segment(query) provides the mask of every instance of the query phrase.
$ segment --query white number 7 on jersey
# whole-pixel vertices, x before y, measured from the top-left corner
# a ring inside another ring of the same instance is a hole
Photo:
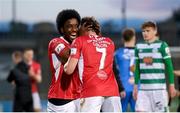
[[[106,54],[106,48],[100,48],[96,47],[96,51],[102,53],[101,59],[100,62],[99,70],[103,69],[104,67],[105,60]]]

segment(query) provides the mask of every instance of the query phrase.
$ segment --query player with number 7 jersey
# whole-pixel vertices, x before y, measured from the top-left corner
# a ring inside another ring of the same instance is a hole
[[[85,97],[100,96],[119,96],[117,84],[115,79],[114,74],[112,69],[113,63],[114,44],[109,38],[101,37],[90,35],[91,36],[83,36],[76,39],[72,45],[71,50],[71,55],[70,57],[79,59],[79,63],[77,64],[81,67],[78,68],[80,73],[79,74],[83,84],[83,89],[81,93],[83,98]],[[82,67],[84,68],[79,68]]]
[[[110,38],[106,37],[99,36],[96,27],[93,27],[95,23],[93,19],[91,17],[87,17],[87,24],[89,19],[92,23],[92,28],[91,28],[82,35],[74,40],[71,46],[71,53],[67,63],[65,64],[64,69],[67,74],[71,74],[71,73],[78,62],[78,65],[79,75],[82,82],[82,87],[81,98],[84,98],[85,100],[84,104],[82,104],[81,109],[82,112],[100,112],[101,107],[103,112],[119,112],[121,111],[121,107],[119,93],[118,87],[113,70],[113,59],[114,51],[115,47],[113,42]],[[82,22],[83,24],[83,20],[82,18]]]

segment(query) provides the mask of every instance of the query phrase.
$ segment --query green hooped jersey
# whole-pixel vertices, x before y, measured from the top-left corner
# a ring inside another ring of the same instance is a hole
[[[164,42],[160,40],[157,40],[152,43],[143,42],[136,45],[135,52],[136,63],[135,74],[135,84],[138,84],[140,81],[140,90],[162,90],[166,89],[166,85],[165,70],[167,73],[170,84],[174,83],[173,67],[172,64],[170,52],[169,48],[166,42]]]

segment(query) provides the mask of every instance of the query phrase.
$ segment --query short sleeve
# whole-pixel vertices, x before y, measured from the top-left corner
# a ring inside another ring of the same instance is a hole
[[[50,44],[50,47],[52,51],[55,51],[53,52],[60,56],[62,55],[64,50],[69,49],[65,44],[64,41],[57,39],[53,39]]]

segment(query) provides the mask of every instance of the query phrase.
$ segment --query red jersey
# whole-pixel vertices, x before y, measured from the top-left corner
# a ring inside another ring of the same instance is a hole
[[[82,92],[81,92],[83,99],[84,97],[101,96],[119,96],[118,86],[114,75],[113,68],[113,56],[115,47],[113,42],[110,38],[100,37],[89,35],[91,36],[82,36],[75,39],[72,44],[71,49],[71,53],[70,57],[79,59],[78,64],[79,68],[79,72],[82,82]]]
[[[36,74],[40,73],[38,72],[41,71],[41,66],[38,62],[34,61],[32,61],[32,65],[31,63],[30,68],[32,68],[32,70],[33,70],[35,74]],[[37,84],[35,80],[31,79],[31,85],[32,93],[37,92],[38,92]],[[38,74],[38,76],[39,76],[39,75]]]
[[[62,64],[60,60],[59,60],[64,50],[69,49],[70,49],[70,44],[62,37],[58,38],[56,38],[52,39],[49,43],[48,50],[48,56],[49,58],[51,71],[52,75],[52,79],[49,90],[48,95],[48,99],[52,98],[63,99],[74,99],[79,98],[80,94],[80,82],[77,69],[72,75],[66,75],[64,71],[64,64]]]

